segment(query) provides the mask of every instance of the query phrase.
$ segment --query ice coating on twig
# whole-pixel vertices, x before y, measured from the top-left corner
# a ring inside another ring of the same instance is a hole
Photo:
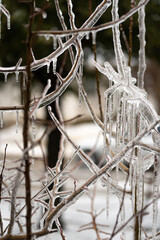
[[[0,40],[1,38],[1,13],[2,13],[6,16],[7,20],[7,28],[10,29],[11,23],[11,19],[9,11],[6,9],[2,3],[2,0],[0,2]]]
[[[115,53],[117,67],[119,75],[122,76],[122,80],[124,80],[125,75],[124,70],[124,64],[125,66],[124,57],[124,53],[123,55],[120,39],[120,35],[119,26],[119,25],[112,28],[113,36],[114,49]],[[118,11],[118,0],[113,0],[112,5],[112,20],[114,21],[118,19],[119,18]]]
[[[152,231],[152,235],[153,239],[157,240],[156,239],[157,230],[158,224],[158,203],[157,198],[159,195],[159,185],[160,175],[159,171],[160,167],[160,161],[159,163],[160,158],[159,156],[155,156],[154,159],[154,171],[153,188],[153,201],[154,199],[153,206],[153,216]]]
[[[140,43],[139,56],[139,63],[138,65],[139,67],[137,75],[138,81],[138,86],[141,88],[145,87],[144,86],[144,76],[146,68],[145,51],[145,44],[146,46],[145,35],[146,30],[145,27],[145,6],[143,6],[138,12],[139,29],[139,39]]]

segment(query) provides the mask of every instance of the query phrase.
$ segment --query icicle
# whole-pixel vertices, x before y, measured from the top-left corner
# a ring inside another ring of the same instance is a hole
[[[95,45],[96,45],[96,32],[92,32],[92,44]]]
[[[117,93],[117,112],[116,127],[116,153],[118,153],[120,149],[121,135],[121,115],[122,107],[122,103],[121,99],[122,93],[118,92]]]
[[[1,124],[0,125],[2,129],[4,127],[4,123],[3,116],[4,115],[3,111],[0,112],[1,118]]]
[[[143,159],[140,155],[139,150],[136,151],[138,151],[137,166],[137,179],[138,177],[137,186],[137,211],[140,211],[142,208],[143,192]]]
[[[109,80],[109,88],[112,87],[113,83],[113,82],[110,78]]]
[[[57,36],[56,35],[52,35],[53,43],[53,49],[55,50],[57,47]]]
[[[18,133],[18,123],[19,115],[19,111],[16,111],[16,133]]]
[[[15,71],[16,81],[17,84],[19,81],[19,72],[17,71]]]
[[[42,11],[42,15],[43,19],[46,19],[47,17],[47,13],[44,11]]]
[[[156,240],[157,226],[158,209],[158,201],[157,199],[159,195],[159,159],[160,161],[159,156],[155,156],[154,169],[154,175],[153,192],[153,201],[154,199],[153,206],[153,216],[152,233],[152,239],[155,240]]]
[[[7,17],[7,29],[10,30],[11,26],[11,19],[9,14]]]
[[[117,117],[116,122],[116,146],[115,153],[118,153],[120,150],[120,145],[122,141],[121,137],[122,137],[121,131],[122,121],[121,123],[122,115],[121,117],[122,107],[122,103],[121,99],[122,97],[122,93],[118,91],[117,94],[117,114],[116,119]],[[119,165],[117,165],[116,168],[116,184],[118,187],[118,179],[119,169]]]
[[[131,104],[126,102],[126,106],[127,110],[126,113],[127,111],[127,142],[129,142],[132,138],[132,131],[133,125],[132,127],[133,121],[133,115],[132,117],[133,111],[131,110],[132,108]]]
[[[83,70],[83,63],[84,59],[83,58],[85,56],[81,55],[83,56],[80,58],[82,58],[80,66],[79,67],[79,72],[77,80],[78,86],[78,92],[79,100],[78,98],[79,104],[79,106],[81,106],[82,96],[82,84]]]
[[[123,96],[121,100],[122,102],[122,112],[121,116],[122,130],[122,143],[123,147],[125,144],[125,140],[126,128],[127,114],[127,105],[125,99],[124,101],[122,100],[126,97],[126,93],[124,92],[123,91]]]
[[[51,61],[47,60],[47,65],[46,63],[47,68],[47,72],[49,75],[50,71],[50,62]]]
[[[131,180],[132,197],[132,210],[134,215],[135,211],[135,197],[136,183],[136,172],[137,172],[136,168],[136,164],[133,159],[131,162],[132,173]]]
[[[109,152],[109,150],[108,152],[109,146],[107,144],[108,139],[107,136],[108,128],[107,130],[108,122],[108,118],[109,104],[108,94],[106,90],[105,95],[105,107],[104,122],[104,150],[105,156],[107,156]]]
[[[106,211],[107,219],[109,216],[109,211],[110,213],[109,208],[110,192],[110,181],[108,177],[107,186],[106,199]]]
[[[52,36],[48,34],[44,34],[45,39],[46,39],[48,42],[50,38]]]
[[[137,186],[138,189],[137,194],[137,210],[140,211],[142,209],[143,205],[143,200],[144,188],[143,190],[144,182],[144,163],[143,165],[144,160],[142,156],[142,153],[140,148],[138,148],[137,151],[137,162],[138,170],[137,168],[138,173],[137,175],[138,179]],[[138,116],[138,124],[139,122],[138,126],[137,133],[141,132],[143,127],[143,118],[139,113]]]
[[[113,124],[113,97],[111,94],[109,97],[109,114],[108,112],[109,116],[109,154],[111,157],[111,152],[112,138]]]
[[[153,123],[157,118],[157,121],[159,117],[151,103],[148,101],[146,100],[148,99],[143,98],[139,103],[139,112],[142,114],[149,124]]]
[[[10,14],[8,10],[4,7],[5,6],[1,4],[3,3],[0,1],[0,39],[1,37],[1,13],[2,13],[6,16],[7,20],[7,28],[9,31],[10,28],[10,24],[11,26],[10,22],[11,22],[10,18]]]
[[[57,63],[57,58],[54,58],[53,61],[53,72],[55,75],[56,71]]]
[[[34,116],[32,114],[32,141],[34,142],[36,138],[36,126],[35,122],[36,118],[35,113]]]
[[[8,72],[4,72],[4,81],[7,82],[7,78],[9,73]]]
[[[33,144],[35,142],[36,138],[36,123],[35,122],[36,118],[35,113],[33,116],[32,114],[32,119],[31,123],[32,129],[32,138]],[[32,164],[34,164],[35,150],[33,146],[32,151]]]
[[[146,43],[145,38],[145,34],[146,30],[145,25],[145,7],[142,7],[138,12],[139,31],[140,48],[139,51],[139,63],[138,65],[139,67],[137,75],[138,81],[138,87],[143,88],[144,86],[144,76],[146,68],[145,51],[145,47]]]
[[[119,74],[124,77],[124,68],[123,68],[125,64],[124,61],[124,56],[121,45],[120,36],[119,26],[114,26],[112,30],[113,34],[114,52],[115,51],[116,62],[118,71]],[[118,19],[119,18],[118,9],[118,0],[114,0],[112,6],[112,20],[114,21]]]
[[[90,32],[87,32],[86,35],[86,40],[89,40],[90,34]]]

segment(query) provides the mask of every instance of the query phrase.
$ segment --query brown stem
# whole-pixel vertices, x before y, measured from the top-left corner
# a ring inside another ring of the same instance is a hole
[[[30,13],[28,25],[28,31],[26,43],[26,60],[27,62],[26,67],[27,77],[26,84],[26,88],[24,94],[24,115],[23,134],[23,140],[24,150],[28,148],[29,130],[29,107],[30,101],[31,81],[31,69],[32,57],[31,48],[32,28],[34,8],[34,0],[33,0],[29,2]],[[24,151],[24,156],[25,170],[24,172],[25,176],[25,184],[26,204],[26,209],[27,207],[26,214],[26,238],[27,240],[31,240],[32,233],[31,226],[31,191],[30,172],[30,168],[29,153],[28,151]]]
[[[93,194],[91,204],[91,211],[92,221],[93,229],[95,230],[96,234],[98,240],[101,240],[99,233],[99,231],[97,227],[96,220],[96,215],[94,213],[94,201],[96,193],[96,185],[95,185],[93,190]]]
[[[137,215],[137,186],[135,186],[135,218],[134,233],[134,240],[138,240],[139,238],[139,215]]]
[[[99,73],[98,69],[96,67],[96,77],[97,91],[98,101],[99,105],[100,117],[101,121],[103,121],[103,117],[102,104],[101,99],[100,88]],[[92,48],[94,55],[94,60],[96,61],[97,60],[96,45],[97,44],[92,44]]]
[[[129,56],[128,65],[131,66],[131,62],[132,52],[132,37],[133,23],[133,16],[131,16],[129,22],[129,50],[128,48],[129,52]],[[135,8],[134,7],[134,0],[131,0],[131,9]]]
[[[4,158],[3,163],[0,175],[0,202],[1,204],[2,195],[1,197],[2,190],[3,176],[3,172],[5,167],[6,159],[6,153],[8,145],[7,143],[5,147]],[[2,235],[3,231],[3,224],[1,210],[0,211],[0,232]]]
[[[97,68],[96,69],[96,78],[97,92],[99,107],[100,114],[100,118],[103,122],[103,118],[102,105],[101,101],[100,88],[99,73],[99,72]],[[96,47],[96,42],[94,45],[92,42],[92,50],[94,55],[94,59],[96,62],[97,58]],[[90,17],[92,13],[92,7],[91,0],[89,0],[89,13]]]
[[[88,0],[88,4],[89,16],[92,14],[92,5],[91,0]]]

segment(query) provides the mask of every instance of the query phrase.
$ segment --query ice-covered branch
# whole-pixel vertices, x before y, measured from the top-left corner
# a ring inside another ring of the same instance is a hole
[[[46,95],[48,91],[51,86],[51,81],[52,80],[48,79],[48,82],[39,100],[37,101],[36,102],[34,105],[33,109],[30,111],[30,116],[34,116],[35,113],[39,107],[41,103]]]
[[[119,25],[116,25],[112,28],[113,36],[114,50],[116,59],[116,63],[118,71],[119,77],[121,80],[121,77],[124,82],[125,76],[124,65],[126,64],[124,59],[124,55],[122,49],[120,39],[120,34]],[[118,0],[113,0],[112,5],[112,18],[113,22],[119,19],[118,10]]]
[[[7,28],[10,29],[11,22],[10,24],[10,20],[11,21],[10,17],[11,19],[9,11],[5,8],[1,1],[0,2],[0,40],[1,38],[1,13],[2,13],[6,16],[7,20]]]
[[[88,20],[84,23],[80,29],[63,31],[53,31],[49,33],[56,35],[54,36],[63,34],[65,37],[68,32],[68,35],[72,35],[74,33],[78,33],[82,32],[81,36],[84,36],[84,32],[85,33],[92,31],[103,31],[103,30],[111,28],[125,21],[131,16],[134,14],[145,5],[150,1],[148,0],[144,0],[138,5],[132,9],[126,14],[122,16],[117,20],[103,24],[90,28],[92,26],[97,22],[100,17],[104,12],[109,7],[111,3],[107,1],[103,1],[95,10]],[[31,64],[31,70],[33,71],[46,65],[47,65],[46,60],[47,59],[50,61],[62,54],[62,49],[60,46],[55,52],[39,60],[37,60]],[[77,36],[77,34],[74,36],[67,42],[63,45],[63,49],[64,51],[70,47],[75,42],[75,38],[79,37],[79,33]],[[0,72],[2,73],[6,72],[10,73],[15,71],[15,67],[0,67]],[[20,73],[21,72],[25,71],[25,66],[22,66],[17,69]],[[32,33],[39,34],[45,34],[50,32],[46,31],[48,32],[42,31],[37,31],[39,32],[34,32]]]
[[[147,3],[151,0],[143,0],[142,2],[135,7],[133,8],[125,14],[118,18],[117,20],[108,22],[103,24],[98,25],[93,27],[90,27],[90,19],[91,17],[87,20],[85,24],[83,24],[81,28],[77,29],[62,31],[43,31],[45,30],[39,31],[34,31],[33,33],[37,35],[38,34],[53,34],[56,36],[61,35],[61,37],[65,37],[67,35],[72,35],[77,33],[81,33],[81,36],[85,37],[84,36],[86,32],[86,35],[88,31],[88,33],[93,32],[98,32],[115,27],[117,25],[119,25],[124,22],[128,19],[133,15],[138,12],[138,10],[142,8],[143,6],[147,5]],[[111,3],[109,1],[108,4],[107,8],[109,7]],[[100,6],[99,7],[95,9],[98,10],[99,10]],[[98,20],[101,15],[99,16],[98,14]],[[91,23],[93,22],[94,24],[94,21],[91,21]],[[103,8],[104,12],[106,9],[104,10]],[[103,4],[104,6],[104,1]],[[89,20],[89,25],[88,23]]]
[[[124,156],[134,148],[137,143],[138,142],[149,132],[157,126],[158,123],[159,125],[160,120],[154,122],[147,130],[143,131],[124,147],[121,152],[116,155],[113,159],[113,160],[108,163],[97,172],[97,169],[96,172],[88,181],[72,194],[58,205],[56,209],[55,208],[47,218],[46,224],[45,227],[47,228],[49,226],[50,222],[59,217],[61,213],[74,203],[84,194],[90,185],[94,183],[105,174],[109,173],[123,158]],[[54,122],[55,122],[57,126],[62,132],[62,128],[60,129],[57,120],[51,111],[50,107],[49,110],[49,112]],[[64,131],[63,134],[65,134]]]
[[[144,76],[146,68],[145,51],[145,44],[146,46],[145,35],[146,30],[145,27],[145,7],[143,6],[138,12],[139,29],[139,39],[140,43],[139,56],[139,62],[138,67],[139,67],[137,75],[138,81],[138,86],[141,88],[145,87],[144,86]]]

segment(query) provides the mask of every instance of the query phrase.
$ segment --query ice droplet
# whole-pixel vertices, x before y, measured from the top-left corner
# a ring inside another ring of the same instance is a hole
[[[43,11],[42,14],[43,19],[46,19],[47,17],[47,13]]]
[[[7,29],[10,30],[11,24],[11,22],[10,13],[7,17]]]
[[[96,45],[96,32],[92,32],[92,44],[95,45]]]
[[[7,78],[9,73],[8,72],[4,72],[4,81],[7,82]]]
[[[19,80],[19,72],[17,71],[15,71],[16,81],[17,84]]]
[[[57,58],[54,58],[53,63],[53,72],[55,75],[56,71],[57,63]]]
[[[53,35],[52,34],[53,44],[53,49],[55,50],[57,47],[57,36]]]
[[[50,37],[50,35],[49,34],[45,34],[44,36],[47,41],[49,41]]]
[[[47,67],[47,72],[49,75],[50,71],[50,61],[48,60],[46,65]]]
[[[90,34],[88,31],[86,34],[86,40],[89,40]]]

